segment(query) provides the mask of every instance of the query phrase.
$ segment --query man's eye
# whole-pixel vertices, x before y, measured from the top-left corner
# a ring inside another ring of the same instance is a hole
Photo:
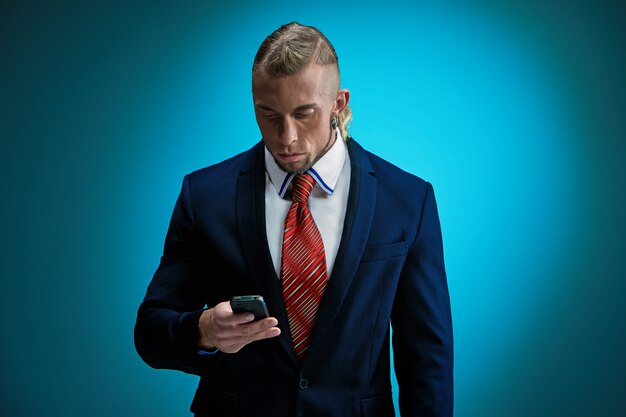
[[[264,117],[265,119],[270,120],[275,120],[277,119],[277,115],[272,113],[273,114],[265,114]]]
[[[304,119],[310,117],[313,113],[313,111],[308,111],[310,112],[299,112],[295,114],[296,119]]]

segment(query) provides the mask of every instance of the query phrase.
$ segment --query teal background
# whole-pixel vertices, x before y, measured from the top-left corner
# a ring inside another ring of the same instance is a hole
[[[206,2],[2,2],[0,9],[0,180],[2,200],[0,263],[0,408],[5,416],[62,416],[187,415],[197,378],[177,372],[152,370],[137,357],[131,340],[135,313],[159,259],[169,218],[184,174],[250,148],[260,137],[254,120],[250,90],[250,70],[253,57],[263,38],[281,24],[294,20],[320,27],[339,52],[343,85],[352,91],[353,135],[363,146],[434,184],[441,217],[455,329],[455,407],[457,416],[507,417],[528,416],[625,416],[626,338],[625,280],[626,122],[626,8],[616,1],[422,2],[281,2],[268,0],[219,6]]]

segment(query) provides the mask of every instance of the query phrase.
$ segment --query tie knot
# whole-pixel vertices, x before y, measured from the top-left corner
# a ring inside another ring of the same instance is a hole
[[[294,178],[292,182],[292,201],[297,202],[302,202],[307,203],[311,192],[315,184],[315,180],[313,178],[310,174],[305,173],[303,174],[297,174]]]

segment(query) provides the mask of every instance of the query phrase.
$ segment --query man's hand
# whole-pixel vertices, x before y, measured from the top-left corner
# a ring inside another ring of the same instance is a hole
[[[246,345],[254,341],[270,338],[278,336],[281,332],[277,325],[277,320],[273,317],[269,317],[255,322],[253,313],[241,313],[237,314],[233,313],[229,302],[223,302],[210,309],[205,310],[200,317],[199,322],[200,339],[198,343],[201,347],[208,349],[217,348],[221,351],[227,353],[233,353],[237,352]]]

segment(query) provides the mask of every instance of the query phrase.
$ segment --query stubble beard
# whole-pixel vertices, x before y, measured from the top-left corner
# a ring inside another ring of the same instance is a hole
[[[272,154],[271,154],[277,165],[283,172],[296,174],[300,174],[304,173],[310,169],[313,165],[323,157],[334,144],[337,138],[336,131],[331,127],[330,129],[328,141],[312,162],[306,164],[303,168],[299,169],[290,169],[281,165],[277,158]]]

